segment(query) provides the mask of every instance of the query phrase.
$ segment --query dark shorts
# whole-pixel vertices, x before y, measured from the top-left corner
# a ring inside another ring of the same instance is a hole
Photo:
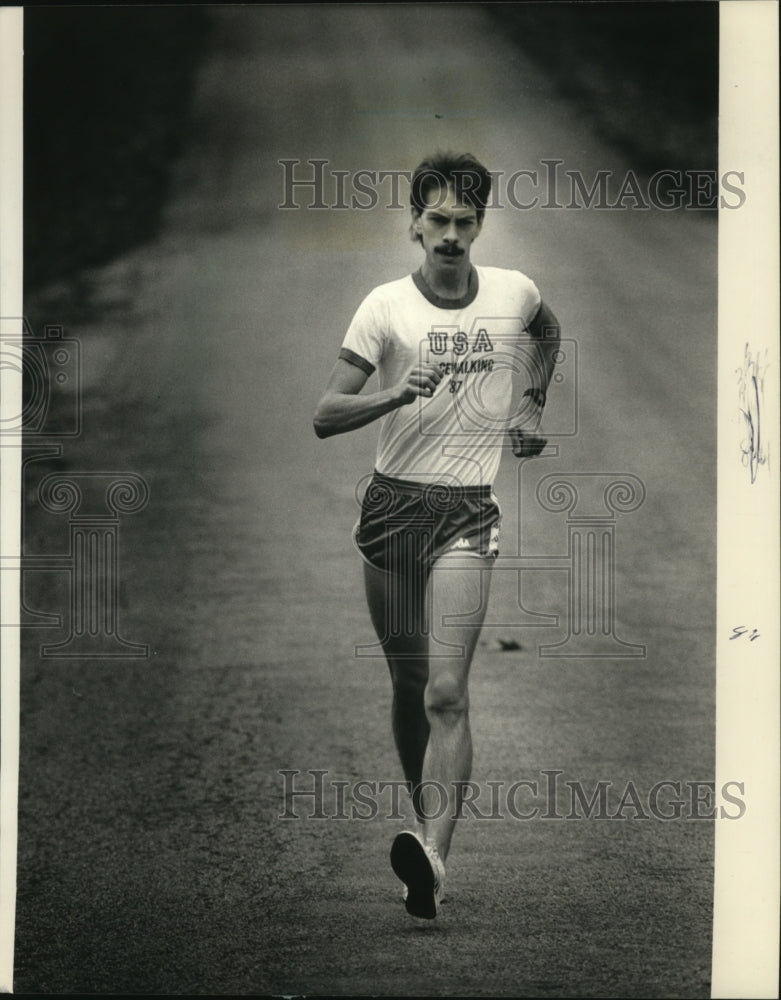
[[[420,483],[392,478],[375,472],[363,498],[361,516],[354,530],[354,540],[363,558],[376,568],[399,574],[427,572],[437,558],[449,552],[497,557],[501,511],[490,486],[462,487],[439,483]]]

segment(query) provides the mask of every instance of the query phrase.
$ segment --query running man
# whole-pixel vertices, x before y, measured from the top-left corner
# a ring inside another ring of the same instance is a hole
[[[492,564],[497,555],[501,512],[492,490],[508,428],[516,456],[537,455],[546,443],[538,431],[560,337],[556,318],[543,302],[535,284],[519,271],[472,265],[471,246],[480,233],[491,188],[491,175],[472,155],[447,153],[425,159],[411,179],[411,238],[421,244],[425,259],[417,272],[375,288],[363,301],[353,319],[314,418],[315,431],[321,439],[382,420],[374,474],[365,494],[354,538],[362,556],[369,612],[389,666],[392,684],[392,732],[417,819],[416,830],[399,833],[391,848],[391,867],[405,885],[406,910],[415,917],[435,918],[443,890],[446,859],[472,761],[468,686],[469,668],[486,610]],[[368,378],[378,371],[380,391],[360,394]],[[527,386],[516,400],[519,372]]]

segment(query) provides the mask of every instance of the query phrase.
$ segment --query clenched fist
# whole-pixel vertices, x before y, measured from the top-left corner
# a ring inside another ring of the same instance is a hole
[[[428,397],[432,396],[443,376],[438,366],[432,363],[421,363],[412,368],[403,381],[397,387],[400,405],[405,405],[412,402],[419,396]]]

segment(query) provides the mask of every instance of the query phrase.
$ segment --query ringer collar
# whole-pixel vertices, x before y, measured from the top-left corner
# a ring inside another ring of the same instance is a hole
[[[421,268],[411,275],[413,282],[422,295],[432,304],[439,308],[446,309],[460,309],[469,306],[476,298],[479,288],[479,280],[475,266],[471,264],[469,274],[467,291],[464,296],[456,299],[444,298],[433,292],[423,278]]]

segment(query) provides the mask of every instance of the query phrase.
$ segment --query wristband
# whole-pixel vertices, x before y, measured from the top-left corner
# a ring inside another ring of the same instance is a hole
[[[546,392],[544,389],[536,387],[531,387],[524,391],[522,395],[525,397],[530,397],[536,405],[542,408],[546,405]]]

